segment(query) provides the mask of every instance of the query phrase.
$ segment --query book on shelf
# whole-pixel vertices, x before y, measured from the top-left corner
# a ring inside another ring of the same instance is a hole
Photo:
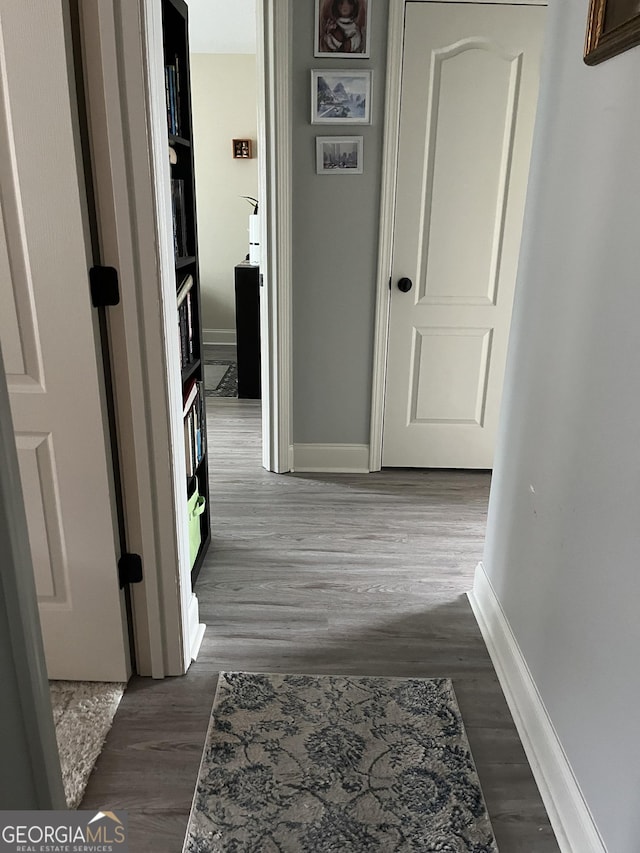
[[[189,292],[193,286],[194,282],[193,276],[191,274],[187,274],[181,281],[178,287],[177,294],[177,304],[178,308],[180,307]]]
[[[204,416],[204,385],[202,381],[194,379],[186,388],[183,397],[183,413],[186,471],[187,479],[193,477],[204,457],[206,452],[206,428]]]
[[[198,380],[192,379],[189,384],[185,389],[183,393],[183,417],[186,417],[198,394]]]
[[[193,304],[192,290],[187,295],[186,300],[187,322],[187,338],[186,345],[189,356],[189,361],[193,360],[194,356],[194,327]]]
[[[205,394],[203,381],[198,380],[198,394],[194,404],[196,408],[197,426],[196,441],[197,465],[199,466],[204,458],[206,451],[206,420],[204,410],[204,398]]]
[[[180,107],[180,86],[179,63],[179,57],[175,56],[174,63],[165,66],[165,89],[167,108],[167,121],[169,134],[177,136],[181,136]]]
[[[181,367],[183,368],[193,360],[195,352],[195,336],[193,302],[193,287],[194,281],[193,276],[188,274],[181,282],[178,288],[176,300],[178,312],[178,324],[181,358]]]
[[[191,436],[189,420],[189,416],[187,415],[184,420],[184,439],[185,451],[186,473],[187,478],[193,477],[193,464],[192,457]]]
[[[195,356],[194,314],[192,300],[192,292],[189,291],[178,309],[178,324],[180,344],[181,360],[181,367],[183,368],[192,362]]]
[[[181,91],[180,84],[180,63],[178,55],[175,55],[174,68],[175,66],[175,111],[176,119],[175,124],[176,128],[175,135],[180,136],[182,132],[181,125],[181,112],[180,95]]]
[[[171,179],[172,212],[173,224],[174,251],[176,259],[187,256],[188,255],[187,242],[187,228],[184,183],[184,179]]]

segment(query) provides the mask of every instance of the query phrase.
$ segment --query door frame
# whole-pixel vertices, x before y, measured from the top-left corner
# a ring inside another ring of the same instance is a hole
[[[264,468],[275,473],[286,473],[292,469],[292,261],[293,248],[292,227],[292,175],[291,166],[293,154],[291,105],[292,29],[291,0],[257,0],[258,140],[259,197],[264,215],[260,217],[262,257],[261,262],[262,279],[261,298],[262,463]]]
[[[106,309],[112,366],[117,438],[128,550],[143,556],[143,582],[131,586],[133,626],[138,674],[159,678],[183,674],[189,668],[198,640],[197,600],[191,590],[186,532],[176,530],[178,499],[177,475],[184,452],[183,442],[172,441],[172,378],[165,331],[168,321],[162,311],[162,284],[147,125],[147,107],[142,7],[125,0],[82,0],[79,7],[92,177],[101,263],[118,269],[121,304]]]
[[[369,452],[369,468],[371,472],[381,470],[382,458],[385,391],[386,384],[391,294],[390,286],[393,255],[393,234],[395,218],[401,95],[404,36],[405,7],[408,2],[467,3],[478,5],[488,4],[501,5],[546,6],[549,0],[390,0],[387,45],[387,68],[385,97],[379,239],[374,338]]]
[[[162,12],[160,0],[84,0],[80,5],[94,185],[103,263],[119,269],[122,306],[108,309],[125,510],[128,548],[144,556],[144,581],[131,587],[138,673],[158,678],[186,673],[206,630],[199,620],[198,601],[191,588],[187,520],[177,524],[183,495],[184,445],[180,398],[179,343],[173,315],[163,309],[175,300],[171,211],[166,144],[165,82],[157,57],[162,54]],[[259,0],[257,56],[259,79],[258,137],[261,154],[260,193],[267,216],[261,218],[263,257],[262,320],[263,466],[278,473],[290,470],[291,420],[291,243],[290,0]],[[285,37],[288,50],[276,49]]]

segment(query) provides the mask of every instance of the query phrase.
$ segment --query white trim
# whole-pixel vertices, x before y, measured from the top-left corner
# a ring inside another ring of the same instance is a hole
[[[349,444],[293,444],[292,449],[292,461],[291,470],[295,472],[342,473],[369,473],[368,463],[369,457],[369,445]]]
[[[189,610],[190,641],[189,647],[190,651],[191,661],[196,661],[204,635],[207,626],[199,621],[199,609],[198,600],[195,594],[192,594]]]
[[[202,332],[203,337],[202,341],[204,345],[231,345],[235,346],[237,342],[236,333],[236,329],[203,329]]]
[[[382,466],[383,424],[388,342],[388,330],[390,299],[389,282],[392,269],[393,235],[395,216],[395,192],[397,175],[404,30],[405,4],[409,0],[390,0],[389,11],[382,173],[376,307],[375,318],[370,427],[370,452],[369,467],[371,471],[379,471]],[[547,6],[547,0],[420,0],[420,2],[487,3],[493,4]]]
[[[479,562],[475,574],[473,590],[468,597],[486,644],[534,775],[562,853],[606,853],[606,848],[593,819],[529,669],[483,564]]]
[[[257,4],[258,30],[257,48],[258,88],[258,148],[265,155],[259,159],[259,196],[265,215],[260,217],[260,241],[263,248],[261,301],[263,466],[269,470],[280,473],[290,470],[289,451],[291,431],[292,315],[291,279],[292,275],[292,190],[291,52],[292,48],[291,14],[291,0],[261,0]]]
[[[144,54],[144,88],[146,92],[146,103],[138,106],[141,119],[146,121],[151,158],[150,173],[153,206],[150,212],[158,254],[156,274],[159,278],[161,321],[164,333],[165,389],[169,434],[169,456],[172,482],[173,524],[172,536],[173,580],[179,595],[179,614],[182,642],[182,673],[186,672],[191,662],[191,638],[197,629],[189,623],[193,615],[188,523],[184,482],[185,460],[179,338],[175,315],[175,299],[176,287],[172,225],[170,181],[170,166],[167,154],[167,136],[161,0],[138,0],[142,8],[142,31]],[[123,7],[135,5],[126,0],[120,0]],[[154,421],[154,430],[159,426]]]
[[[138,673],[159,678],[184,673],[190,662],[187,616],[191,587],[176,577],[179,547],[175,523],[177,499],[174,470],[182,468],[173,451],[184,454],[183,439],[177,429],[171,402],[181,379],[171,374],[168,397],[164,366],[166,362],[165,328],[168,321],[158,309],[172,284],[160,276],[156,234],[156,213],[149,148],[169,169],[165,146],[147,135],[146,71],[145,58],[162,55],[160,1],[132,3],[127,0],[89,0],[79,3],[101,262],[119,269],[121,304],[108,310],[123,491],[126,508],[126,533],[128,549],[142,555],[144,580],[131,587]],[[146,55],[141,38],[145,13],[146,31],[151,34]],[[161,78],[162,62],[149,63]],[[179,358],[169,351],[169,364],[179,364]],[[166,116],[162,78],[162,114]],[[170,198],[166,208],[170,217]]]
[[[390,295],[389,284],[391,272],[395,210],[395,196],[398,162],[399,125],[404,29],[404,0],[390,0],[388,38],[381,198],[378,256],[377,291],[375,318],[371,413],[370,426],[370,448],[369,467],[370,471],[379,471],[382,466],[382,448]]]

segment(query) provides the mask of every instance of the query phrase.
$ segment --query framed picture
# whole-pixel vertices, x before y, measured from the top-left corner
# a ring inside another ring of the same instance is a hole
[[[252,159],[252,145],[250,139],[232,139],[233,147],[233,159]]]
[[[357,58],[368,58],[370,33],[369,12],[372,0],[315,0],[315,57],[338,56]]]
[[[584,58],[585,64],[594,65],[621,53],[640,43],[640,6],[637,0],[590,0]]]
[[[330,137],[316,137],[316,168],[317,174],[326,175],[354,175],[363,173],[363,136],[339,137],[332,136]]]
[[[372,79],[372,71],[328,70],[311,70],[311,124],[369,124],[371,112],[370,108]]]

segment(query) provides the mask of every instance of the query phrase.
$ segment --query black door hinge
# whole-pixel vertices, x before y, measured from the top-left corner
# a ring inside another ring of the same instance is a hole
[[[89,271],[91,295],[92,303],[94,307],[118,306],[120,299],[118,275],[116,268],[107,266],[94,266]]]
[[[139,554],[129,553],[124,553],[118,561],[118,572],[120,589],[129,584],[138,583],[143,580],[142,559]]]

